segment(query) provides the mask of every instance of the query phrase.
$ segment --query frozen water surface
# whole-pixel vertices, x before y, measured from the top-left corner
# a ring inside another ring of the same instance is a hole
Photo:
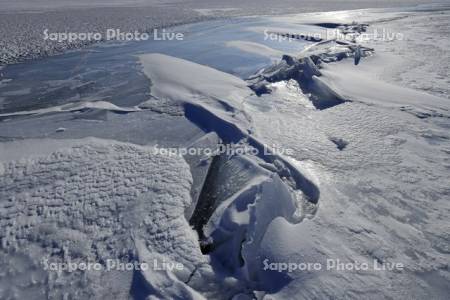
[[[450,103],[445,82],[448,17],[448,11],[436,9],[371,10],[258,17],[231,18],[175,27],[171,30],[184,33],[184,41],[110,42],[44,59],[3,67],[0,88],[0,221],[2,228],[0,257],[1,275],[0,298],[72,298],[159,299],[385,299],[445,299],[449,292],[449,238]],[[264,31],[297,37],[303,33],[322,33],[332,25],[350,34],[375,27],[401,31],[407,39],[390,41],[370,40],[312,42],[297,38],[282,42],[264,39]],[[43,263],[95,262],[104,267],[108,259],[132,263],[181,263],[181,269],[116,271],[94,270],[70,272],[48,270]],[[234,153],[173,155],[156,149],[206,147],[213,150],[227,145]],[[369,270],[327,269],[328,261],[369,265]],[[321,265],[320,270],[281,269],[281,263]],[[356,67],[354,53],[362,55]],[[403,24],[414,24],[414,28],[404,28]],[[390,269],[400,263],[403,269]]]

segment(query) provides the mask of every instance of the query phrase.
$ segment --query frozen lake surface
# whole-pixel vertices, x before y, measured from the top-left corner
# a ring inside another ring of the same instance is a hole
[[[450,167],[450,105],[448,84],[449,10],[423,8],[402,10],[389,9],[232,18],[179,26],[171,29],[185,35],[182,41],[109,42],[55,56],[2,67],[0,88],[0,224],[2,228],[0,255],[1,279],[0,298],[51,297],[142,299],[149,296],[158,299],[238,299],[421,298],[446,299],[449,292],[450,231],[450,191],[447,183]],[[181,269],[105,270],[108,259],[126,263],[181,263]],[[46,269],[43,263],[94,262],[101,266],[99,270],[60,272]],[[220,145],[229,147],[232,153],[171,155],[168,149],[218,149]],[[361,39],[361,34],[375,30],[404,34],[402,39]],[[354,38],[347,40],[326,40],[326,33],[332,26]],[[322,40],[303,40],[304,35],[321,34]],[[290,36],[291,40],[267,39],[267,32],[278,38]],[[363,264],[368,269],[354,270]]]
[[[292,53],[301,50],[307,42],[298,41],[287,43],[264,39],[265,35],[252,29],[256,27],[262,28],[269,25],[265,19],[255,17],[250,18],[216,21],[176,27],[171,30],[177,33],[184,33],[184,41],[155,41],[152,34],[149,41],[125,43],[107,43],[58,56],[34,61],[27,63],[8,66],[2,69],[2,82],[0,86],[0,96],[2,100],[1,112],[35,109],[88,99],[108,101],[117,105],[136,105],[146,100],[149,85],[148,80],[142,73],[137,55],[152,52],[167,54],[210,66],[219,70],[245,78],[271,63],[270,58],[242,51],[235,47],[227,46],[227,42],[237,40],[259,43],[277,49],[282,53]],[[156,34],[161,39],[161,31]],[[275,59],[280,55],[271,55]]]

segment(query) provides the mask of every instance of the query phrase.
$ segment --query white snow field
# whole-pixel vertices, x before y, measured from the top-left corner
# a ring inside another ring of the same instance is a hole
[[[188,40],[180,52],[161,47],[149,52],[150,44],[134,52],[147,79],[148,92],[143,103],[87,99],[83,101],[23,110],[21,103],[0,114],[0,223],[3,228],[0,253],[0,298],[196,299],[447,299],[450,292],[450,182],[450,104],[448,82],[448,10],[427,7],[413,10],[366,10],[286,15],[234,20],[225,26],[219,52],[206,43],[193,50]],[[235,53],[265,58],[265,67],[248,78],[237,72],[224,72]],[[155,151],[158,145],[164,148],[229,147],[230,152],[177,155]],[[96,262],[101,270],[45,270],[45,263]],[[148,263],[151,267],[145,270],[106,270],[108,258],[131,263]],[[304,42],[303,33],[324,33],[327,28],[337,29],[349,39],[326,39]],[[403,33],[403,39],[384,40],[360,37],[374,28]],[[263,40],[265,30],[294,40],[268,43]],[[154,269],[154,261],[183,265],[181,269]],[[190,34],[208,36],[216,23],[205,23],[205,28]],[[233,24],[241,24],[242,35],[229,34]],[[260,39],[244,40],[256,34]]]

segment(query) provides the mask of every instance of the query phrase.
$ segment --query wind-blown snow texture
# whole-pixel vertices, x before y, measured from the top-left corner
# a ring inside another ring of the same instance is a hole
[[[0,185],[2,241],[1,256],[2,272],[1,298],[17,297],[38,299],[67,297],[82,298],[127,297],[131,286],[133,272],[82,271],[58,273],[43,269],[42,261],[48,258],[48,262],[104,262],[108,259],[117,259],[123,262],[133,262],[148,259],[152,265],[154,259],[181,262],[185,269],[178,275],[185,280],[197,265],[206,261],[197,246],[197,239],[184,218],[184,210],[191,202],[189,193],[192,180],[188,166],[181,157],[171,157],[153,153],[151,149],[133,145],[95,139],[57,141],[45,140],[4,143],[0,145]],[[137,243],[147,247],[145,254],[136,252]],[[161,289],[160,284],[168,284],[162,281],[152,283],[154,289]],[[23,154],[13,151],[21,148],[33,153]]]

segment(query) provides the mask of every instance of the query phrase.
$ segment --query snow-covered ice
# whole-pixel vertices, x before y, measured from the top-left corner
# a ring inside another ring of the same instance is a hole
[[[59,106],[55,106],[48,108],[33,110],[21,111],[10,113],[0,114],[0,117],[8,117],[26,115],[35,115],[52,113],[59,112],[68,112],[79,111],[87,109],[94,109],[111,111],[116,112],[121,112],[125,113],[138,111],[141,109],[138,107],[120,107],[108,102],[104,101],[96,101],[90,102],[84,102],[71,103]]]
[[[187,53],[161,47],[149,54],[144,46],[134,53],[147,79],[148,90],[145,101],[92,99],[28,109],[12,105],[0,117],[0,222],[3,228],[0,263],[3,267],[1,297],[53,296],[102,298],[201,299],[446,299],[450,290],[449,184],[450,152],[448,85],[445,85],[448,12],[437,9],[408,10],[368,10],[245,18],[228,23],[219,45],[196,48],[186,42]],[[181,262],[182,270],[54,272],[43,269],[42,262],[46,257],[51,262],[90,261],[102,264],[112,258],[125,262]],[[264,59],[265,67],[246,78],[246,72],[225,72],[234,61],[220,62],[222,51],[227,59],[243,54]],[[230,147],[232,153],[178,156],[155,152],[155,143],[165,147]],[[351,41],[336,40],[305,41],[299,36],[306,32],[321,33],[332,26],[353,37]],[[374,28],[403,32],[405,40],[358,40],[361,33]],[[289,44],[263,41],[265,30],[295,37]],[[320,269],[279,269],[281,264],[319,264]],[[367,264],[368,270],[350,270],[348,266]],[[345,263],[347,267],[329,268],[329,261]],[[201,36],[213,28],[191,32],[193,37]],[[242,27],[240,35],[235,33],[235,23]],[[415,24],[412,29],[402,28],[403,24]]]
[[[188,166],[182,158],[154,154],[150,148],[98,139],[82,139],[78,140],[37,140],[17,141],[0,144],[2,217],[2,283],[2,297],[59,298],[66,294],[78,298],[126,297],[132,284],[133,272],[99,272],[95,270],[60,273],[41,270],[45,259],[48,264],[67,262],[100,262],[115,258],[124,263],[156,258],[160,261],[175,261],[183,264],[184,268],[178,275],[183,282],[197,265],[206,262],[197,245],[197,239],[184,217],[184,210],[190,203],[189,191],[192,181]],[[153,289],[162,289],[160,285],[172,284],[167,281],[151,282]],[[170,275],[171,279],[175,282],[177,275]],[[140,253],[142,247],[147,247],[144,253]],[[180,290],[184,284],[178,283]],[[23,291],[19,286],[27,287]]]

